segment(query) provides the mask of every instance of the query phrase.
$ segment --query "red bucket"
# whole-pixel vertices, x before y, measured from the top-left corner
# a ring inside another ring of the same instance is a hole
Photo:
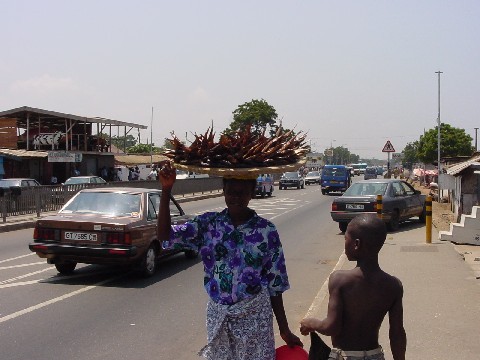
[[[299,346],[296,346],[292,348],[288,347],[288,345],[284,345],[279,347],[276,349],[276,360],[308,360],[308,354],[306,350]]]

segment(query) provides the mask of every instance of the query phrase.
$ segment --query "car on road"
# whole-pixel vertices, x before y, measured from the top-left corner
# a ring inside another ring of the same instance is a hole
[[[305,183],[306,185],[315,184],[320,184],[320,181],[321,175],[319,171],[312,171],[308,172],[305,178]]]
[[[271,174],[261,174],[257,177],[256,182],[255,196],[256,195],[260,195],[261,197],[265,197],[265,195],[272,196],[274,188],[274,184],[273,177]]]
[[[41,185],[36,179],[30,178],[9,178],[5,179],[0,179],[0,186],[1,188],[20,187],[24,187],[41,186]]]
[[[377,214],[377,195],[382,195],[382,218],[390,231],[396,231],[399,227],[399,223],[413,217],[419,217],[420,222],[425,222],[426,213],[425,206],[425,196],[405,181],[398,179],[374,179],[370,180],[361,180],[352,184],[343,195],[334,199],[331,206],[331,216],[333,220],[339,223],[339,229],[345,233],[348,224],[352,219],[360,214],[367,213]]]
[[[157,218],[162,190],[154,189],[119,187],[100,187],[81,190],[63,206],[58,213],[36,220],[33,236],[33,242],[29,244],[29,249],[41,258],[46,258],[49,264],[53,264],[61,274],[71,274],[78,263],[133,265],[145,276],[150,276],[155,273],[158,258],[178,252],[163,250],[157,236]],[[191,218],[184,213],[178,202],[171,196],[170,207],[172,223],[181,224]],[[187,258],[195,258],[198,254],[195,250],[184,251]]]
[[[281,177],[279,181],[279,188],[280,190],[289,188],[290,187],[295,187],[298,189],[304,189],[305,187],[305,182],[304,177],[297,172],[285,172]]]
[[[322,194],[327,194],[331,192],[343,192],[347,190],[351,183],[351,173],[349,169],[344,165],[325,165],[322,170],[321,175],[321,182],[320,182]]]
[[[73,177],[70,177],[62,184],[65,185],[88,184],[96,184],[100,183],[105,184],[106,182],[102,177],[96,176],[77,176]]]
[[[377,178],[377,169],[374,167],[368,167],[365,169],[364,176],[364,180],[375,179]]]

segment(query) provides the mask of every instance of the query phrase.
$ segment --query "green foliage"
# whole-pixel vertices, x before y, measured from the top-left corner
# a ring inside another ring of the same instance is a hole
[[[140,143],[135,145],[128,148],[127,149],[127,153],[146,154],[150,154],[151,149],[153,154],[158,154],[162,152],[162,149],[154,146],[154,144],[152,144],[152,150],[150,144],[144,144]]]
[[[411,168],[413,164],[417,163],[419,161],[418,154],[419,141],[413,141],[415,142],[408,143],[405,147],[402,152],[403,155],[402,160],[404,167]]]
[[[130,135],[124,136],[112,136],[111,141],[111,143],[115,146],[120,149],[126,149],[130,147],[134,146],[138,143],[135,137],[129,134]],[[104,136],[108,138],[108,136],[104,134],[101,134]]]
[[[472,140],[471,136],[465,133],[465,130],[453,127],[451,125],[442,123],[440,130],[440,157],[467,156],[472,155],[473,151],[471,144]],[[438,126],[426,132],[419,140],[417,154],[420,161],[427,163],[433,163],[437,161],[438,155]]]
[[[239,106],[233,113],[233,120],[230,125],[230,127],[225,130],[225,133],[230,133],[244,129],[249,125],[253,126],[250,130],[254,133],[261,134],[266,131],[268,125],[270,128],[270,134],[274,133],[278,127],[276,124],[276,120],[278,116],[274,107],[270,105],[263,99],[259,100],[254,99]]]

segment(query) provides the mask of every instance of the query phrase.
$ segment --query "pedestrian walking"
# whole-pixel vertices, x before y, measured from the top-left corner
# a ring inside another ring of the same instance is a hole
[[[290,331],[283,304],[282,294],[289,286],[284,254],[277,230],[271,222],[257,215],[248,205],[254,194],[257,174],[251,179],[223,178],[223,186],[226,209],[220,212],[209,212],[199,215],[182,225],[172,225],[169,210],[170,196],[176,177],[176,171],[167,160],[160,164],[159,176],[162,190],[158,220],[158,238],[163,241],[164,248],[198,250],[204,265],[204,286],[210,298],[207,307],[207,337],[208,343],[198,354],[212,360],[243,360],[252,359],[275,360],[275,345],[273,329],[273,313],[276,319],[282,339],[291,347],[297,345],[304,346],[299,338]]]
[[[306,318],[301,321],[300,332],[305,335],[315,331],[331,337],[333,348],[328,359],[384,359],[383,349],[378,342],[379,330],[385,315],[389,315],[389,332],[391,351],[395,360],[404,360],[406,351],[406,335],[403,324],[403,287],[400,280],[382,270],[378,262],[378,254],[383,245],[386,238],[386,230],[384,222],[373,214],[364,214],[356,217],[350,222],[345,233],[345,253],[350,261],[357,261],[357,266],[351,270],[334,271],[330,276],[328,286],[330,295],[326,319],[321,320],[316,318]]]

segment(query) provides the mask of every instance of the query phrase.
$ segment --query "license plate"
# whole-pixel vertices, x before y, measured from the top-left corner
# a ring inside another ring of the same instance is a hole
[[[79,240],[92,241],[96,241],[97,239],[97,234],[93,233],[88,233],[70,232],[65,232],[65,239],[68,240]]]
[[[338,182],[338,181],[333,180],[331,181],[330,182],[330,183],[335,184],[339,183]]]
[[[364,205],[362,204],[346,204],[346,209],[357,210],[362,210],[364,209]]]

